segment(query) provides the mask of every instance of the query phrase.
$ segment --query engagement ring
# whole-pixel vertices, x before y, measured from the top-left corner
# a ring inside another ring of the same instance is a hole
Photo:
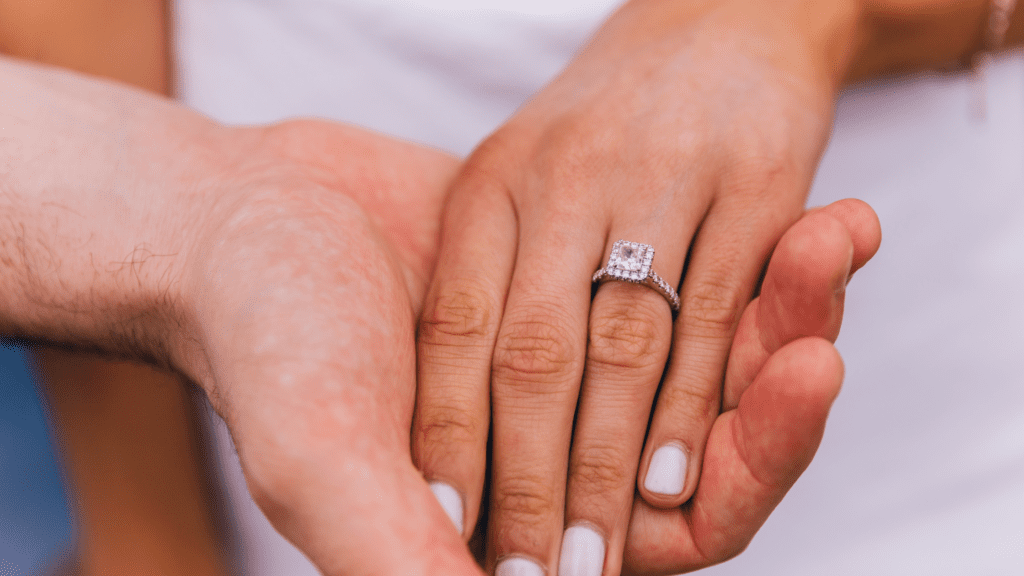
[[[596,272],[593,276],[592,282],[602,282],[612,280],[619,280],[644,285],[653,289],[663,296],[668,302],[674,314],[680,310],[680,300],[676,290],[651,269],[654,256],[654,248],[646,244],[618,240],[614,243],[607,265]]]

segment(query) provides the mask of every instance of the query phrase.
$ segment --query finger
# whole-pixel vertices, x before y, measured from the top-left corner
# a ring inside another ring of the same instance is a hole
[[[877,215],[867,203],[858,199],[851,198],[838,201],[818,209],[830,215],[838,220],[843,224],[850,235],[853,245],[853,250],[851,276],[868,262],[877,252],[880,246],[882,237],[881,225]]]
[[[624,560],[624,574],[671,574],[689,571],[726,560],[741,552],[812,459],[820,442],[829,410],[839,390],[843,375],[842,361],[834,347],[827,340],[811,337],[791,342],[772,355],[743,396],[737,409],[724,413],[716,419],[707,443],[701,481],[690,503],[683,507],[669,510],[658,509],[638,498],[635,503]]]
[[[315,462],[305,458],[318,452],[312,449],[299,460],[280,458],[273,463],[279,470],[269,473],[278,478],[287,478],[293,489],[284,489],[280,480],[268,485],[260,480],[269,472],[246,466],[248,481],[255,500],[276,528],[302,547],[327,576],[385,574],[401,574],[483,576],[461,538],[450,527],[450,522],[406,454],[378,445],[372,459],[355,458],[343,445],[324,451]],[[253,462],[255,458],[240,446],[242,461]],[[348,453],[348,457],[338,461],[338,453]],[[341,466],[331,466],[331,462],[341,462]]]
[[[678,506],[688,499],[697,483],[704,444],[711,426],[720,409],[723,375],[732,338],[742,311],[750,299],[757,278],[770,249],[790,220],[790,215],[781,209],[776,212],[752,213],[737,200],[730,205],[724,204],[711,208],[692,247],[690,261],[681,290],[682,308],[676,322],[672,354],[652,419],[638,478],[639,491],[648,502],[661,507]]]
[[[834,342],[840,330],[844,306],[845,288],[851,274],[865,263],[877,250],[880,240],[880,230],[877,219],[869,206],[859,200],[844,200],[822,208],[810,211],[785,234],[776,247],[766,272],[760,295],[747,306],[737,331],[729,358],[724,387],[723,411],[734,408],[743,392],[771,354],[787,343],[803,336],[818,336]]]
[[[549,211],[540,230],[524,231],[516,266],[494,355],[492,378],[493,442],[491,506],[488,562],[499,576],[517,575],[532,576],[554,571],[564,523],[564,503],[567,467],[574,415],[583,368],[592,274],[606,238],[599,230],[568,232]]]
[[[418,386],[412,438],[414,460],[458,532],[468,539],[478,518],[485,473],[490,410],[489,396],[491,360],[515,255],[516,227],[515,216],[504,190],[478,179],[465,179],[456,186],[447,210],[439,259],[419,323],[418,336]]]
[[[559,576],[617,576],[635,489],[635,479],[654,396],[663,373],[671,341],[673,310],[663,295],[648,286],[613,280],[599,286],[591,306],[586,364],[573,437],[566,504],[566,530],[563,537],[559,566]],[[650,267],[676,284],[681,273],[687,247],[674,235],[655,234],[649,245],[661,247]],[[642,262],[652,247],[616,241],[609,266],[614,270],[640,268],[635,274],[646,276]],[[613,234],[612,238],[648,239],[640,225]],[[689,224],[691,232],[698,222],[695,216]]]

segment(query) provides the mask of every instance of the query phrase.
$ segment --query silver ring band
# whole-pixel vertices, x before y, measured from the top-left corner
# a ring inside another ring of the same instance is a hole
[[[618,240],[614,244],[606,266],[596,271],[592,279],[593,283],[614,280],[624,281],[644,285],[654,290],[663,296],[669,304],[673,313],[678,313],[680,309],[680,300],[676,290],[651,269],[654,255],[654,248],[646,244]]]

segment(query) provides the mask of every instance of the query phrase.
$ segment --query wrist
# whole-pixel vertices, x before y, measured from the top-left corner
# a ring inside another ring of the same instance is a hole
[[[203,158],[190,144],[211,127],[209,121],[168,101],[112,83],[96,81],[65,72],[0,59],[0,78],[5,87],[0,103],[4,139],[0,143],[0,169],[3,173],[3,193],[0,202],[5,217],[0,223],[0,335],[46,341],[165,364],[169,363],[167,334],[179,319],[181,256],[189,250],[189,227],[200,207],[188,211],[189,199],[198,189],[197,159]]]
[[[924,69],[959,67],[968,64],[970,55],[981,49],[990,0],[960,0],[956,1],[938,0],[911,3],[906,0],[862,0],[863,8],[862,42],[847,77],[848,83],[873,77]]]
[[[827,92],[829,98],[834,98],[842,87],[862,41],[864,25],[862,3],[858,0],[840,0],[824,2],[817,0],[789,0],[777,2],[765,2],[758,0],[739,0],[730,2],[731,8],[746,25],[763,40],[766,54],[776,67],[808,80]]]
[[[816,87],[832,98],[842,86],[864,41],[866,35],[863,0],[839,0],[823,2],[819,0],[783,0],[767,2],[760,0],[634,0],[623,7],[620,15],[637,13],[644,29],[639,34],[649,35],[651,26],[664,28],[669,34],[683,34],[697,24],[716,34],[725,33],[739,42],[733,49],[740,49],[784,73]]]
[[[950,69],[970,66],[975,55],[984,50],[996,50],[1020,44],[1024,39],[1024,4],[1018,2],[1012,11],[1002,14],[1010,20],[1001,22],[997,31],[990,19],[999,8],[993,0],[861,0],[863,7],[863,29],[861,45],[847,77],[847,83],[868,78],[925,69]]]

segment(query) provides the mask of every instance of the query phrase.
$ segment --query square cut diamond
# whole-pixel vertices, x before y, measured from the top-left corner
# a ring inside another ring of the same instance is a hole
[[[610,274],[618,278],[638,281],[646,278],[649,274],[654,252],[653,247],[645,244],[629,242],[620,240],[613,245],[607,268]]]

